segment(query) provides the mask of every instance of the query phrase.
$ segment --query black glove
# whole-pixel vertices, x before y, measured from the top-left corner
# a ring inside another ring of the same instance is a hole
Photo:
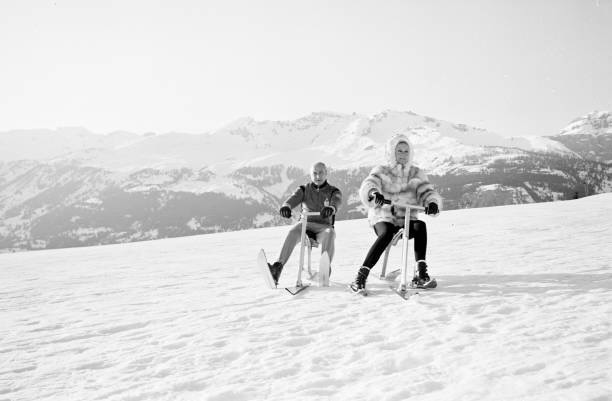
[[[279,212],[282,217],[286,218],[290,218],[292,214],[291,209],[289,206],[284,206],[280,208]]]
[[[428,215],[433,215],[438,214],[439,211],[438,206],[437,204],[432,202],[433,203],[429,203],[425,208],[425,213]]]
[[[334,214],[334,210],[333,208],[329,206],[326,206],[321,210],[320,215],[323,218],[327,218],[333,215]]]
[[[383,195],[378,192],[374,192],[369,196],[368,200],[371,201],[374,199],[375,204],[379,206],[382,206],[385,202],[386,201]]]

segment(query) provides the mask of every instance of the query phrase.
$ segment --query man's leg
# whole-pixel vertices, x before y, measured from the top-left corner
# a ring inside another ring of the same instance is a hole
[[[327,251],[331,263],[334,257],[335,249],[335,230],[330,226],[326,226],[320,231],[315,235],[321,247],[321,254]]]
[[[301,238],[301,233],[302,223],[300,222],[292,227],[288,233],[280,253],[278,260],[284,266],[289,259],[296,245],[300,242]]]

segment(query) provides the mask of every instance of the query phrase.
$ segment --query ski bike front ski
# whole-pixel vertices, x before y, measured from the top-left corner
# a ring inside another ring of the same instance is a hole
[[[414,289],[410,288],[401,288],[392,286],[388,287],[392,290],[398,295],[405,300],[409,299],[411,295],[415,295],[418,294],[418,291],[411,291]]]
[[[320,259],[318,275],[317,279],[319,287],[329,287],[330,261],[329,256],[327,252],[323,252]],[[308,283],[300,286],[288,287],[285,288],[290,294],[295,295],[299,294],[302,291],[310,286],[312,284]]]
[[[310,287],[310,284],[308,283],[304,284],[300,285],[302,286],[285,287],[285,290],[294,296],[298,294],[309,287]]]

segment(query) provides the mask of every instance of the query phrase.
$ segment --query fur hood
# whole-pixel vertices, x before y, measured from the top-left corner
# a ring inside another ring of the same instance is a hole
[[[413,162],[413,147],[410,141],[406,135],[400,133],[393,136],[388,140],[385,146],[385,156],[389,167],[394,168],[399,165],[396,159],[395,151],[397,146],[400,142],[405,142],[409,147],[409,156],[408,161],[405,167],[410,167]]]

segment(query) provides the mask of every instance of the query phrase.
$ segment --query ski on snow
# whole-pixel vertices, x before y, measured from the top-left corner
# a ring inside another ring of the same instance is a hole
[[[310,287],[310,284],[308,283],[306,284],[302,284],[301,286],[285,287],[285,290],[294,296],[298,294],[309,287]]]
[[[405,286],[405,288],[401,288],[401,285],[395,286],[390,286],[388,287],[398,295],[405,300],[409,299],[411,295],[419,294],[419,290],[429,290],[437,287],[437,283],[435,279],[431,279],[431,280],[425,283],[414,286],[413,285]],[[368,296],[369,292],[365,289],[354,290],[356,289],[349,283],[348,288],[354,295]]]
[[[435,278],[427,282],[421,284],[406,286],[399,285],[398,287],[390,286],[393,291],[405,300],[409,299],[411,295],[419,294],[419,289],[427,290],[432,289],[437,287],[437,283]]]
[[[277,287],[271,274],[270,269],[268,265],[267,260],[265,253],[263,249],[261,249],[258,255],[257,260],[257,264],[264,279],[269,288],[273,289],[277,288]]]
[[[265,282],[270,289],[277,289],[278,287],[271,274],[270,270],[264,250],[262,248],[258,254],[257,263]],[[327,252],[324,252],[321,257],[319,265],[319,270],[317,274],[318,278],[318,285],[321,287],[329,287],[330,260]],[[303,283],[299,279],[297,285],[289,287],[284,287],[285,290],[292,295],[296,295],[311,286],[311,283]]]

